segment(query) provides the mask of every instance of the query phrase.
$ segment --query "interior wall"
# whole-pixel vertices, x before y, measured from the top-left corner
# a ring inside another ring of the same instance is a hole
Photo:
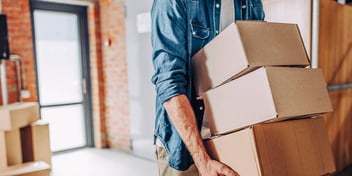
[[[107,137],[107,133],[105,125],[106,121],[105,120],[105,108],[104,103],[105,99],[104,92],[103,62],[102,55],[101,35],[100,12],[98,1],[92,5],[88,6],[88,28],[89,38],[90,60],[90,74],[91,78],[92,98],[92,107],[93,109],[92,114],[93,118],[94,138],[95,147],[100,148],[104,148],[108,147]]]
[[[29,91],[29,97],[21,99],[19,93],[19,87],[16,72],[15,66],[14,62],[10,61],[6,61],[6,71],[8,99],[8,103],[14,103],[20,101],[37,101],[37,92],[34,62],[33,42],[31,19],[30,15],[30,11],[29,0],[23,0],[19,1],[13,0],[2,0],[1,3],[2,8],[1,12],[7,16],[7,22],[8,34],[10,53],[18,55],[22,57],[22,61],[24,69],[25,81],[23,84],[23,87],[25,84],[25,89]]]
[[[125,9],[125,4],[124,0],[99,0],[101,42],[102,52],[102,65],[103,83],[104,101],[104,109],[105,125],[107,137],[108,147],[130,151],[131,149],[129,104],[128,89],[128,74],[126,50]],[[135,4],[141,3],[139,1]]]
[[[96,146],[102,148],[108,147],[125,150],[131,150],[128,86],[126,52],[125,25],[124,21],[125,17],[124,5],[124,0],[44,0],[47,1],[88,6],[88,17],[90,48],[90,57],[92,96],[95,142]],[[2,11],[8,18],[8,29],[10,44],[10,52],[13,54],[18,54],[23,57],[25,68],[26,85],[30,93],[30,98],[23,99],[23,101],[37,101],[37,93],[34,60],[32,31],[29,0],[0,0]],[[7,86],[9,94],[9,103],[13,103],[19,100],[17,81],[14,64],[7,62]],[[0,97],[0,105],[2,104]]]
[[[130,124],[132,143],[133,152],[138,155],[150,159],[154,159],[153,132],[155,113],[155,94],[154,87],[151,82],[151,77],[154,71],[152,64],[152,55],[150,27],[150,11],[152,3],[152,0],[130,0],[125,1],[126,9],[126,43],[128,67],[128,78],[130,110],[130,118],[131,124]]]
[[[312,0],[262,0],[264,8],[265,14],[265,21],[272,22],[276,22],[291,23],[298,24],[302,37],[304,43],[309,57],[311,54],[311,45],[312,11]]]
[[[323,72],[328,85],[352,84],[352,21],[352,6],[342,5],[330,0],[320,0],[319,41],[319,67],[323,69]],[[346,89],[330,90],[329,92],[334,111],[335,112],[327,114],[325,119],[327,123],[329,137],[334,155],[338,171],[342,170],[345,166],[352,164],[352,88],[344,88]]]

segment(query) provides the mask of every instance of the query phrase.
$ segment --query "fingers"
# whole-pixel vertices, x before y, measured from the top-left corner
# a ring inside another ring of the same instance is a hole
[[[220,175],[223,176],[240,176],[238,173],[228,168],[222,170]]]
[[[211,160],[208,166],[208,167],[207,171],[201,172],[201,175],[204,176],[208,175],[227,176],[240,176],[237,172],[231,169],[231,168],[224,164],[220,162],[213,160]]]
[[[222,165],[220,168],[220,171],[221,175],[226,176],[239,176],[239,175],[238,173],[227,166],[226,165]]]

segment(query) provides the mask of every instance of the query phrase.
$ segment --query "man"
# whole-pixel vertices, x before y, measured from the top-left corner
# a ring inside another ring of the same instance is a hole
[[[156,90],[156,102],[155,139],[157,147],[156,153],[157,157],[160,175],[173,176],[185,175],[186,176],[215,176],[219,175],[234,176],[238,175],[237,173],[225,165],[210,158],[206,152],[200,134],[200,130],[203,118],[203,102],[196,99],[192,82],[192,76],[190,60],[195,53],[211,40],[224,28],[235,19],[238,20],[264,20],[264,14],[261,0],[154,0],[152,11],[152,31],[153,63],[155,71],[152,80]],[[228,18],[230,22],[224,23]]]

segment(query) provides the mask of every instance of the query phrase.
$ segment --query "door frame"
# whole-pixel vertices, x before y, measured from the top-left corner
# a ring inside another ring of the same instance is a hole
[[[57,3],[53,2],[46,2],[38,0],[31,0],[30,3],[32,30],[33,39],[34,61],[35,65],[34,66],[36,71],[35,74],[38,79],[37,62],[36,43],[36,39],[34,25],[34,10],[44,10],[56,12],[62,12],[73,13],[78,16],[78,20],[79,34],[81,46],[80,45],[81,53],[81,58],[82,82],[85,81],[85,89],[83,95],[84,115],[85,117],[84,122],[86,137],[86,145],[78,148],[90,147],[94,147],[94,140],[92,108],[91,84],[90,73],[90,62],[89,45],[88,24],[87,7],[83,6]],[[40,107],[52,107],[56,105],[42,106],[40,103],[39,82],[36,78],[37,89],[37,97]],[[77,149],[77,148],[70,149],[54,152],[55,153],[64,152]]]

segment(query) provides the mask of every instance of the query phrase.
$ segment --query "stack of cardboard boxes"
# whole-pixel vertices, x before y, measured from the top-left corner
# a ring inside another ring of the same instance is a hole
[[[322,72],[318,69],[305,68],[309,65],[309,60],[302,41],[297,25],[276,23],[240,21],[232,24],[192,57],[192,64],[196,93],[204,100],[205,108],[205,117],[208,122],[212,137],[205,140],[205,146],[212,157],[226,164],[235,170],[242,176],[284,176],[297,175],[314,176],[330,174],[336,170],[323,118],[313,118],[315,115],[333,111],[330,102]]]
[[[0,107],[0,176],[15,175],[27,176],[31,175],[42,176],[48,176],[50,173],[51,155],[48,123],[39,120],[39,107],[38,103],[32,102],[26,103],[17,103]]]

